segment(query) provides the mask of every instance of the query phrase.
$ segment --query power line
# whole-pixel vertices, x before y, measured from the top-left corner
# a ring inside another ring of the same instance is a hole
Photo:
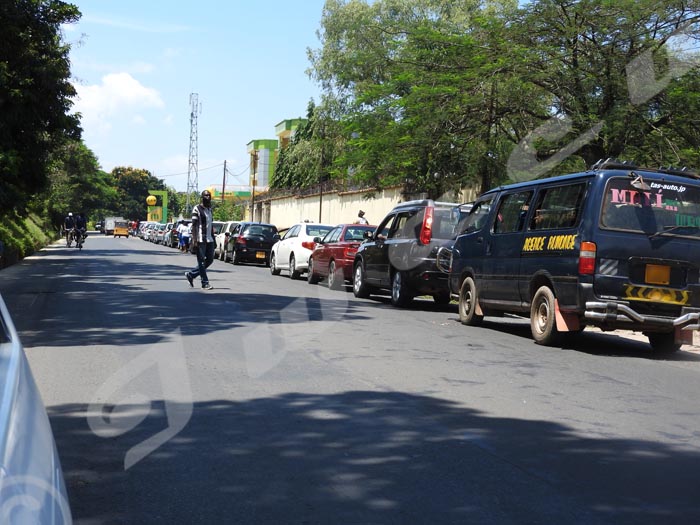
[[[158,178],[164,178],[176,176],[186,175],[189,173],[187,172],[179,172],[181,173],[176,173],[165,175],[158,175]],[[199,171],[204,171],[216,168],[223,166],[223,162],[219,164],[215,165],[205,168],[199,168],[198,172]]]

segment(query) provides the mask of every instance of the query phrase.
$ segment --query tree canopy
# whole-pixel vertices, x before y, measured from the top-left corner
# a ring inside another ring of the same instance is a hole
[[[4,0],[0,5],[0,28],[2,32],[2,45],[0,49],[0,179],[0,210],[23,212],[32,195],[46,188],[49,180],[50,160],[53,151],[67,140],[74,140],[80,137],[79,116],[69,113],[75,91],[70,82],[69,45],[62,40],[60,25],[77,21],[80,15],[76,6],[57,0]]]
[[[586,167],[602,157],[628,157],[649,164],[697,165],[700,134],[694,114],[698,104],[698,56],[690,54],[697,42],[700,7],[696,0],[661,2],[654,0],[536,0],[519,6],[516,1],[442,0],[326,0],[319,32],[321,48],[309,51],[310,74],[322,87],[322,100],[315,112],[325,120],[325,128],[337,133],[333,143],[341,145],[327,173],[375,187],[397,184],[436,196],[465,185],[478,185],[483,189],[500,182],[551,175]]]

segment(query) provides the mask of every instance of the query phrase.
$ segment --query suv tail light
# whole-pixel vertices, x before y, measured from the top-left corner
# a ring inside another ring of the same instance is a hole
[[[242,245],[246,245],[247,243],[247,239],[244,237],[238,237],[238,244]]]
[[[352,246],[344,249],[344,253],[343,254],[345,259],[354,259],[354,258],[357,253],[358,247],[356,246]]]
[[[419,239],[421,244],[425,245],[429,244],[432,237],[432,230],[434,211],[434,207],[426,207],[422,226]]]
[[[582,242],[580,247],[579,264],[579,274],[584,275],[593,275],[595,271],[596,257],[596,252],[597,248],[595,243],[591,242]]]
[[[316,243],[312,241],[302,241],[301,245],[305,248],[312,251],[314,250]]]

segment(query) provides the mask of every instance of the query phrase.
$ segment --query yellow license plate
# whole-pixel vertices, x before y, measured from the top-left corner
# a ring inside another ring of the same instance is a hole
[[[259,259],[264,259],[265,257],[265,252],[258,251],[257,253],[256,251],[256,258]]]
[[[670,284],[670,266],[661,265],[647,264],[645,271],[645,282],[651,284],[667,285]]]

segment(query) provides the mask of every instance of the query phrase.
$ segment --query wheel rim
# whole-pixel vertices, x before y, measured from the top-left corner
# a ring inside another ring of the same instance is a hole
[[[465,290],[463,294],[463,298],[462,303],[464,316],[469,315],[472,309],[473,295],[472,290],[470,285]]]
[[[335,263],[331,262],[329,266],[328,282],[329,286],[330,287],[334,287],[335,283]]]
[[[401,276],[400,272],[396,272],[394,275],[392,287],[392,295],[395,300],[399,300],[401,296],[401,289],[402,285],[401,280]]]
[[[354,287],[355,292],[359,292],[360,289],[362,284],[362,270],[360,265],[358,265],[355,270],[355,275],[353,287]]]
[[[295,273],[295,258],[293,255],[290,259],[290,272],[291,274]]]
[[[271,257],[270,263],[270,267],[272,271],[275,271],[276,269],[275,261],[276,259],[274,253]]]
[[[540,300],[537,305],[535,319],[535,327],[538,333],[544,333],[546,329],[548,322],[550,313],[549,311],[549,307],[546,301]]]

